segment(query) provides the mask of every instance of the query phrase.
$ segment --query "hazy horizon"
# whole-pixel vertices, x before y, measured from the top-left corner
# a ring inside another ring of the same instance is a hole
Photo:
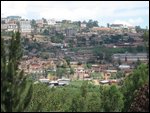
[[[89,19],[96,20],[99,22],[99,26],[106,26],[107,23],[113,24],[114,23],[127,25],[136,26],[140,25],[143,29],[147,26],[149,29],[149,2],[147,1],[1,1],[1,17],[12,16],[10,15],[21,16],[22,18],[29,19],[39,19],[44,18],[49,19],[53,18],[57,20],[61,20],[65,19],[75,21],[84,21],[84,20],[88,21]]]

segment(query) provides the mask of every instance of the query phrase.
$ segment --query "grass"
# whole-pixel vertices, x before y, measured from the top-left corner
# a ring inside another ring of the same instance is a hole
[[[76,81],[71,81],[69,85],[70,85],[70,86],[81,87],[81,86],[84,81],[82,80],[74,80]]]
[[[102,79],[103,77],[101,73],[100,73],[95,72],[91,74],[91,77],[96,78]]]

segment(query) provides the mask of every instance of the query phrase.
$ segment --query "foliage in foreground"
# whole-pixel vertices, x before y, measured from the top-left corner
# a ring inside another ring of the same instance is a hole
[[[120,90],[116,85],[108,86],[104,86],[98,87],[100,86],[95,86],[87,82],[83,82],[81,86],[74,86],[72,85],[64,87],[51,88],[44,84],[38,83],[40,84],[35,84],[33,88],[33,95],[27,111],[35,111],[36,108],[39,103],[41,108],[36,111],[50,111],[73,112],[92,112],[111,111],[121,111],[121,110],[123,107],[123,96],[120,91]],[[111,103],[110,105],[107,103]],[[112,97],[113,95],[113,99]]]
[[[149,76],[148,71],[149,73],[149,69],[148,65],[144,64],[141,64],[141,65],[137,67],[138,68],[134,70],[129,76],[125,78],[124,83],[122,87],[122,91],[124,96],[124,106],[125,104],[123,112],[124,111],[128,111],[131,105],[131,102],[132,104],[134,97],[135,99],[135,94],[136,90],[137,90],[144,85],[144,84],[149,83]]]
[[[149,84],[145,84],[143,87],[139,88],[139,89],[136,93],[136,95],[133,102],[132,103],[130,107],[129,112],[149,112]]]
[[[30,101],[32,92],[32,87],[31,83],[26,82],[26,78],[23,73],[23,71],[18,69],[18,65],[20,60],[22,56],[21,44],[20,41],[20,34],[18,31],[17,33],[13,33],[13,35],[10,41],[10,44],[8,48],[6,48],[6,44],[5,45],[4,39],[1,38],[1,76],[1,112],[15,112],[24,111],[28,105]],[[8,53],[6,53],[6,49],[8,50]]]

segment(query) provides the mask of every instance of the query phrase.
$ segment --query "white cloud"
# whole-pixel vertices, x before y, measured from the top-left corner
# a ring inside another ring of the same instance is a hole
[[[117,24],[121,24],[129,26],[133,26],[140,25],[142,23],[143,23],[144,20],[140,17],[136,19],[128,19],[127,21],[117,20],[116,20],[112,23]]]
[[[139,17],[140,18],[134,19],[129,19],[129,22],[133,24],[134,25],[141,25],[139,24],[143,23],[144,20],[143,19]]]
[[[116,20],[112,23],[115,24],[121,24],[129,26],[134,26],[132,24],[127,21],[117,20]]]
[[[17,1],[11,2],[5,1],[1,1],[1,14],[2,12],[3,16],[14,15],[18,15],[24,17],[28,14],[27,13],[26,10],[28,6],[28,2],[26,1]]]

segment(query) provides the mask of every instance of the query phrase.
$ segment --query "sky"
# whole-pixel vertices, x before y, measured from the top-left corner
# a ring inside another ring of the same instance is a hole
[[[1,1],[1,17],[12,16],[21,16],[22,18],[29,19],[40,19],[42,18],[51,19],[53,18],[57,20],[61,20],[65,19],[75,21],[84,21],[84,20],[88,21],[89,19],[96,20],[99,22],[99,26],[105,26],[108,24],[106,23],[115,24],[122,24],[130,26],[135,26],[139,25],[143,28],[146,28],[147,25],[149,29],[149,1]]]

